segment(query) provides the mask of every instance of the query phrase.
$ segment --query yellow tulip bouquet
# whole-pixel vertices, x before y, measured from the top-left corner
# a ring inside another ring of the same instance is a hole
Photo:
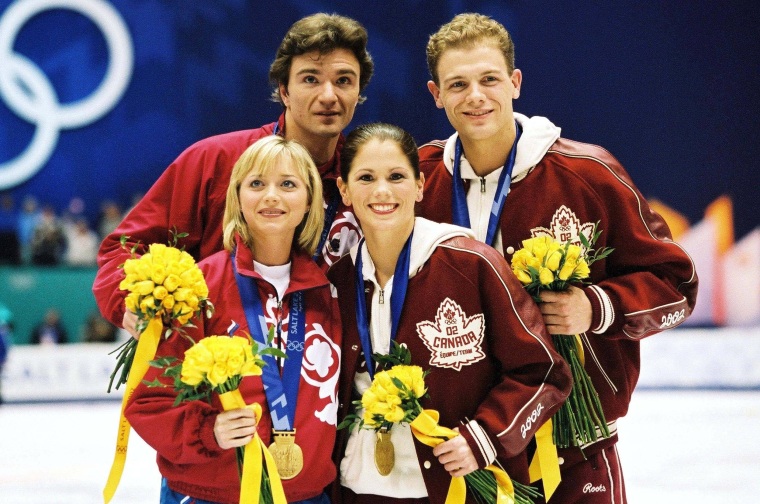
[[[238,387],[245,376],[261,376],[264,364],[263,355],[271,355],[284,358],[286,354],[270,346],[260,350],[256,342],[249,337],[212,335],[203,338],[187,350],[182,361],[174,357],[164,357],[151,361],[151,366],[165,369],[161,376],[170,378],[177,393],[174,407],[185,401],[201,400],[211,404],[212,394],[218,394],[224,410],[247,408],[253,410],[258,423],[262,413],[261,405],[255,403],[247,406]],[[282,485],[271,455],[257,434],[246,446],[236,448],[238,467],[241,480],[240,502],[267,504],[286,502]],[[153,382],[144,382],[150,387],[168,387],[157,377]]]
[[[420,403],[421,399],[428,397],[425,378],[430,372],[411,364],[411,354],[405,345],[393,341],[389,355],[373,354],[374,359],[385,369],[375,374],[370,387],[363,394],[361,399],[353,402],[354,412],[348,415],[338,428],[352,428],[357,425],[361,428],[389,431],[395,423],[409,423],[413,434],[420,442],[433,447],[458,435],[457,431],[438,425],[439,414],[436,410],[425,410]],[[483,504],[503,503],[532,504],[532,499],[541,495],[534,488],[512,481],[504,470],[491,465],[484,469],[479,469],[461,477],[452,477],[447,501],[456,504],[464,503],[467,490],[469,490],[477,502]],[[355,413],[364,410],[361,416]]]
[[[564,291],[573,283],[585,283],[590,274],[590,265],[608,256],[614,249],[608,248],[594,251],[593,246],[601,233],[595,224],[590,239],[580,234],[581,246],[569,242],[561,243],[548,236],[536,237],[522,241],[523,248],[515,252],[511,260],[512,271],[538,303],[541,290]],[[583,350],[579,335],[551,335],[557,352],[568,362],[573,378],[573,385],[570,395],[552,419],[554,444],[560,448],[575,447],[598,440],[600,432],[602,437],[610,437],[609,431],[596,390],[584,368]]]
[[[204,311],[207,317],[211,317],[214,307],[208,297],[208,289],[202,272],[191,255],[176,247],[178,239],[185,237],[187,233],[178,233],[176,229],[170,231],[171,236],[170,245],[150,244],[147,252],[138,258],[136,253],[141,244],[135,244],[130,250],[132,257],[122,265],[126,277],[120,282],[119,288],[129,292],[125,299],[125,308],[137,314],[137,328],[140,333],[139,340],[131,338],[115,350],[117,363],[111,375],[107,390],[110,393],[115,380],[115,389],[124,383],[127,387],[123,396],[114,459],[103,493],[104,501],[108,503],[116,491],[124,468],[128,445],[130,426],[123,413],[129,397],[144,376],[155,353],[165,326],[169,327],[165,334],[167,338],[175,331],[182,333],[183,328],[191,325],[191,319]],[[127,236],[121,236],[121,246],[126,249]]]
[[[188,234],[173,232],[171,246],[156,243],[149,245],[148,252],[136,258],[137,244],[130,250],[134,258],[128,259],[122,266],[126,277],[120,283],[119,288],[129,292],[125,299],[125,308],[138,315],[137,330],[142,334],[152,325],[154,329],[162,331],[165,324],[169,326],[165,334],[167,338],[175,331],[181,332],[183,327],[191,326],[191,319],[205,311],[206,316],[210,318],[214,310],[213,304],[208,298],[208,289],[203,274],[190,254],[176,247],[177,240]],[[138,340],[131,338],[113,352],[117,354],[117,363],[109,381],[108,393],[116,380],[115,389],[126,383],[134,360]],[[127,236],[121,236],[122,247],[126,247]]]

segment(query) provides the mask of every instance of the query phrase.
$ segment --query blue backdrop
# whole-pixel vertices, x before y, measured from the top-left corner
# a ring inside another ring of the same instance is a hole
[[[530,115],[545,115],[561,127],[565,137],[603,145],[620,159],[646,197],[656,197],[685,214],[693,223],[701,219],[705,207],[722,193],[733,197],[738,238],[758,225],[760,171],[756,171],[760,76],[757,39],[760,11],[752,2],[562,2],[397,0],[392,2],[325,1],[321,2],[217,0],[210,2],[151,0],[115,0],[110,3],[126,25],[134,56],[133,70],[115,106],[93,123],[65,129],[40,112],[47,100],[55,108],[89,98],[103,80],[114,52],[108,50],[106,30],[81,12],[99,8],[102,0],[80,0],[81,10],[61,9],[51,0],[50,7],[13,26],[6,15],[16,3],[0,0],[0,151],[0,177],[22,158],[36,137],[57,135],[48,160],[30,178],[3,186],[19,200],[30,193],[62,210],[73,196],[81,196],[93,221],[103,199],[114,199],[126,207],[135,193],[144,192],[181,150],[200,138],[221,132],[258,126],[277,118],[279,106],[269,102],[268,66],[285,31],[298,18],[321,10],[355,17],[367,27],[377,71],[366,92],[369,100],[359,107],[353,125],[372,120],[395,122],[410,130],[419,142],[448,136],[451,132],[444,113],[436,108],[426,88],[427,74],[424,52],[427,37],[456,13],[473,10],[494,16],[511,30],[516,43],[517,67],[523,71],[524,85],[515,110]],[[30,108],[27,119],[10,104],[15,100]],[[55,95],[43,94],[45,80],[53,87]]]

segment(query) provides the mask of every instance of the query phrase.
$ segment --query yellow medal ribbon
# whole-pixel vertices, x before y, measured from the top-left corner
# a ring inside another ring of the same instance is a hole
[[[561,481],[561,477],[556,446],[553,441],[553,424],[550,418],[539,428],[535,436],[536,442],[536,450],[530,464],[529,470],[530,482],[533,483],[540,479],[544,490],[545,500],[548,502]],[[575,334],[575,343],[581,365],[585,364],[585,356],[581,338],[579,334]]]
[[[585,365],[585,356],[581,338],[579,334],[576,334],[575,337],[576,347],[577,349],[580,362],[583,365]]]
[[[240,503],[258,503],[260,499],[260,493],[263,470],[262,458],[266,466],[270,481],[270,486],[274,504],[287,504],[282,484],[273,457],[256,432],[253,438],[245,447],[244,451],[243,468],[241,478]],[[238,389],[218,395],[225,410],[244,408],[249,408],[254,412],[257,424],[261,416],[263,410],[257,402],[247,406]]]
[[[529,470],[530,482],[533,483],[541,479],[546,500],[547,502],[551,497],[560,483],[561,479],[557,450],[556,446],[553,441],[553,428],[552,421],[550,418],[540,427],[535,435],[536,443],[537,447],[530,465]]]
[[[413,435],[421,442],[428,446],[434,447],[460,434],[455,431],[438,424],[440,415],[436,410],[424,410],[410,424]],[[514,502],[514,489],[511,478],[505,471],[491,464],[484,469],[490,471],[495,475],[497,486],[497,498],[496,502],[505,504]],[[452,477],[445,504],[463,504],[466,499],[466,485],[464,477]]]
[[[129,435],[131,428],[124,415],[124,411],[128,401],[137,386],[143,378],[148,369],[150,361],[154,359],[160,338],[163,331],[163,323],[161,317],[155,317],[150,321],[138,340],[134,357],[126,384],[126,388],[123,396],[114,458],[112,465],[103,493],[105,504],[109,503],[116,491],[122,475],[126,459]]]

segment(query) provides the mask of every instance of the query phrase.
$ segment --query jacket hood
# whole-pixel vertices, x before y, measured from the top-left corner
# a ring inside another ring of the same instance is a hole
[[[409,278],[414,277],[427,261],[437,246],[441,243],[454,237],[461,236],[475,239],[473,232],[469,229],[452,224],[438,223],[416,216],[411,248]],[[363,274],[365,278],[375,278],[375,268],[367,249],[362,240],[350,250],[351,258],[355,265],[357,253],[361,244]]]
[[[541,160],[549,149],[560,136],[561,130],[548,119],[540,116],[528,117],[522,114],[514,113],[515,120],[519,123],[523,130],[518,146],[515,162],[512,173],[512,181],[518,181],[525,177],[530,170]],[[454,133],[446,142],[443,157],[444,163],[449,172],[453,174],[453,162],[456,142],[458,138],[458,133]],[[461,163],[462,178],[478,178],[463,155]]]

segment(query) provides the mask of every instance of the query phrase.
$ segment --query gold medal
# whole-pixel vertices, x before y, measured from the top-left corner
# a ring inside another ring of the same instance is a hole
[[[269,446],[269,450],[275,462],[279,475],[282,480],[292,479],[300,473],[303,468],[303,455],[301,447],[295,443],[295,438],[296,430],[291,431],[279,431],[273,430],[273,436],[274,442]]]
[[[394,446],[391,440],[391,434],[390,429],[381,429],[376,432],[375,452],[374,457],[376,467],[380,475],[387,476],[393,469],[395,462],[395,453]]]

